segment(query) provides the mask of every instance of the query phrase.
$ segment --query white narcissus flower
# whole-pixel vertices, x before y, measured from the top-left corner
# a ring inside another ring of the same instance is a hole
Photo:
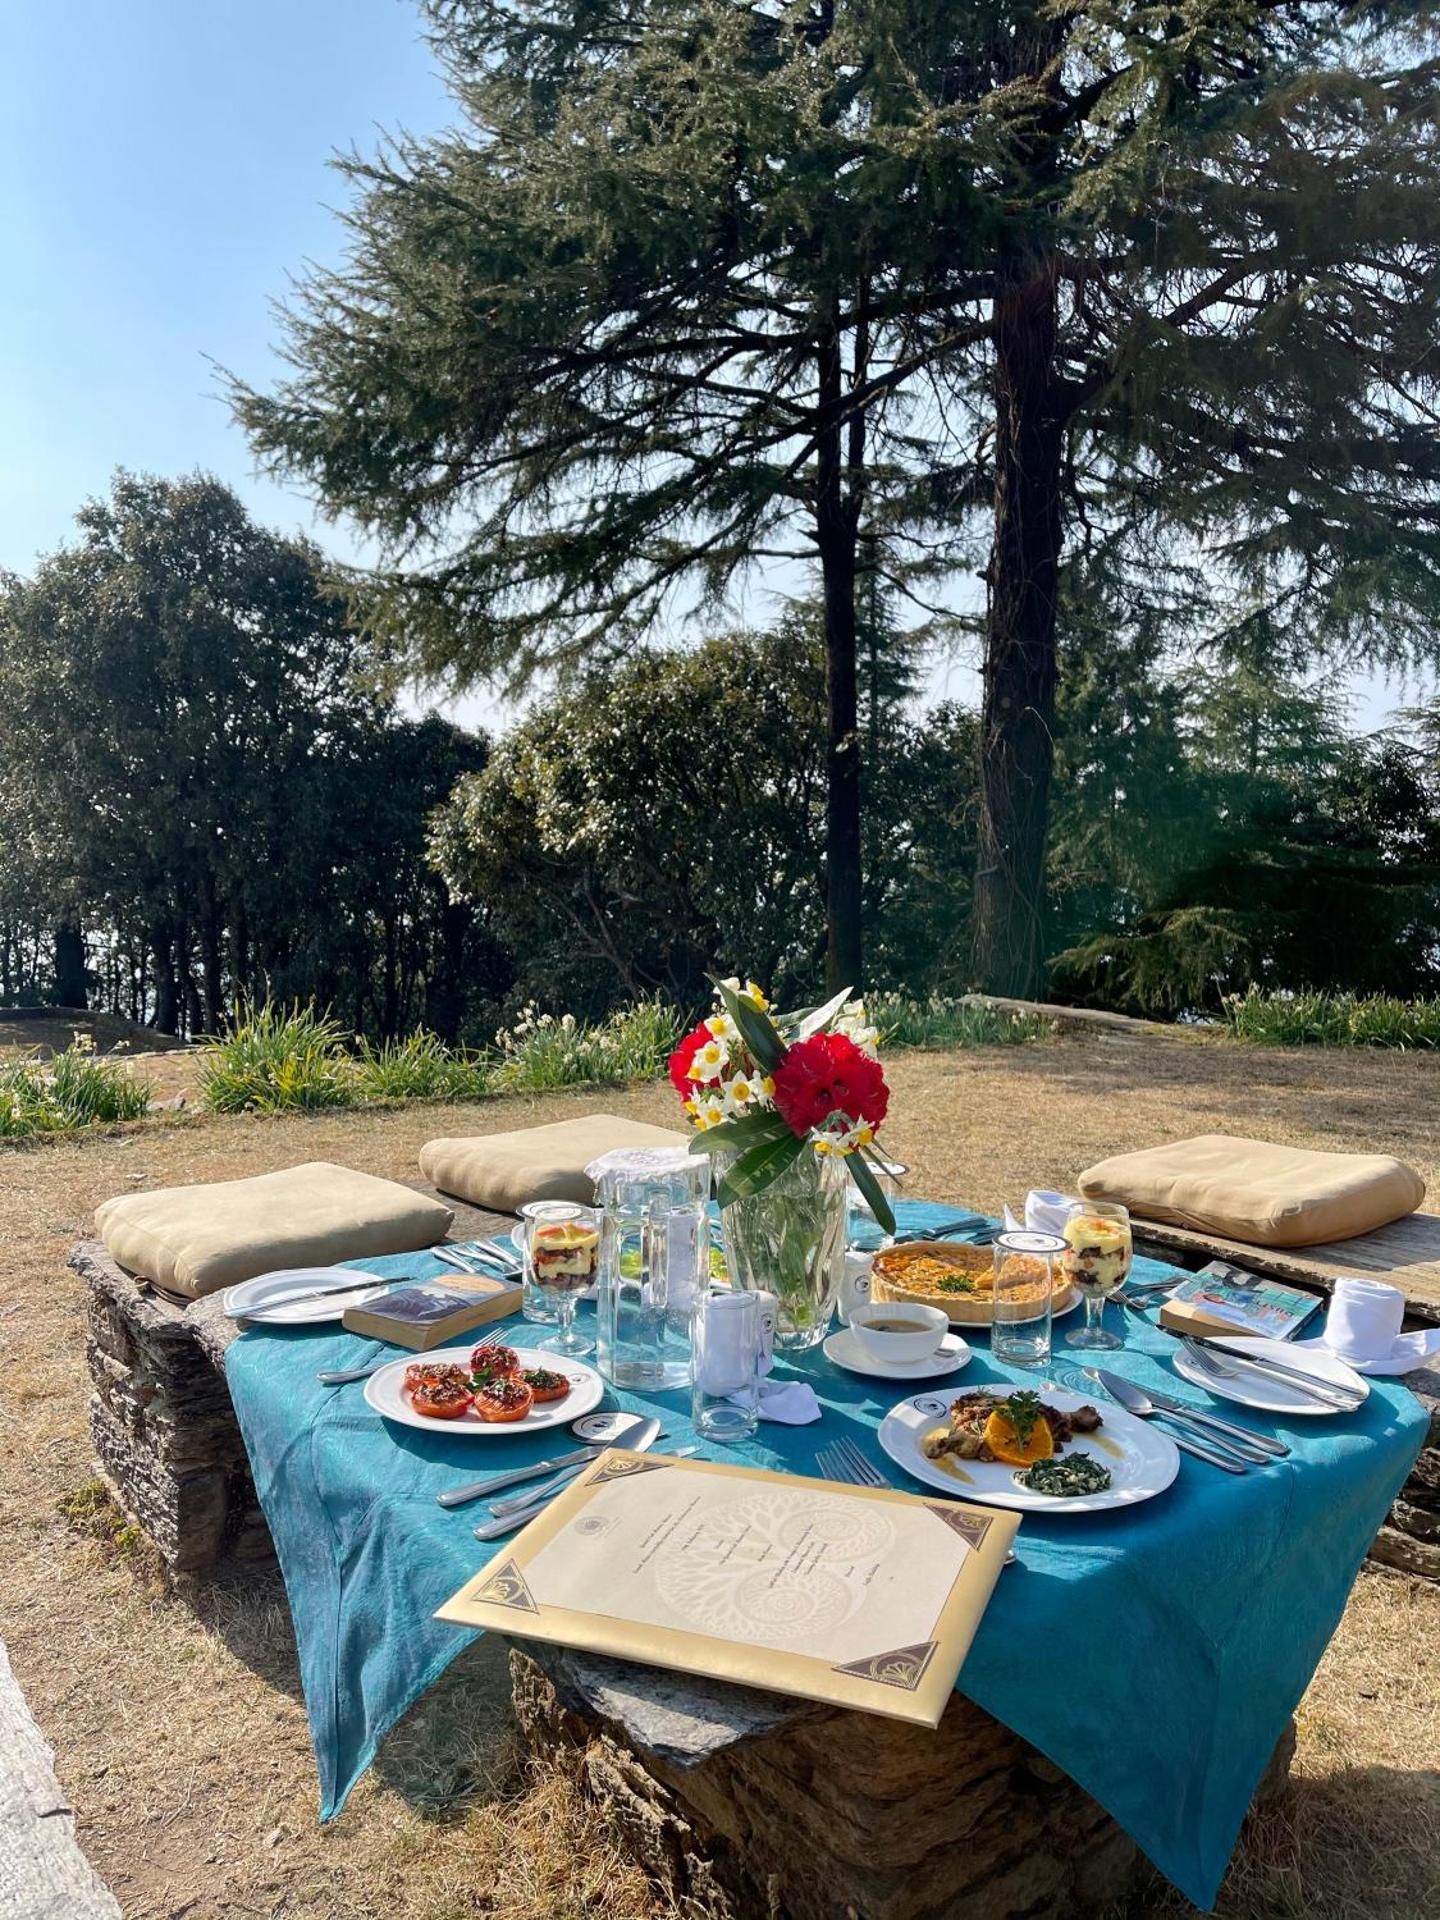
[[[723,1040],[713,1037],[694,1054],[689,1070],[689,1078],[699,1081],[707,1081],[717,1078],[729,1064],[729,1048]]]
[[[712,1036],[730,1046],[737,1044],[740,1039],[739,1031],[733,1019],[728,1013],[720,1012],[708,1018],[704,1023],[707,1030]]]
[[[718,1094],[698,1095],[693,1102],[693,1112],[695,1125],[702,1131],[719,1124],[729,1117],[723,1097]]]
[[[742,1071],[729,1080],[722,1083],[722,1091],[729,1114],[733,1117],[742,1114],[764,1097],[763,1086],[760,1081]]]

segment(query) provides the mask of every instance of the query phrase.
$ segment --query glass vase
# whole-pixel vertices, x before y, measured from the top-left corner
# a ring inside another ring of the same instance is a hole
[[[770,1291],[778,1302],[774,1344],[777,1349],[796,1351],[818,1346],[829,1330],[843,1272],[848,1178],[842,1157],[806,1151],[761,1193],[734,1201],[720,1209],[727,1261],[732,1284],[750,1292]],[[717,1156],[717,1173],[723,1178],[734,1158]]]

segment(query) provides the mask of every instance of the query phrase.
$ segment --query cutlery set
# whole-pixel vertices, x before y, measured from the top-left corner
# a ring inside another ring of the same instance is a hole
[[[1244,1473],[1250,1465],[1263,1465],[1290,1453],[1289,1445],[1189,1407],[1158,1392],[1148,1393],[1105,1368],[1086,1368],[1085,1373],[1127,1411],[1142,1419],[1159,1419],[1181,1429],[1170,1436],[1180,1450],[1234,1474]]]
[[[1243,1355],[1230,1348],[1219,1349],[1214,1343],[1187,1335],[1183,1341],[1184,1348],[1201,1371],[1217,1381],[1243,1379],[1248,1375],[1284,1385],[1325,1407],[1338,1411],[1355,1411],[1364,1399],[1338,1382],[1323,1380],[1313,1373],[1289,1366],[1268,1355]]]

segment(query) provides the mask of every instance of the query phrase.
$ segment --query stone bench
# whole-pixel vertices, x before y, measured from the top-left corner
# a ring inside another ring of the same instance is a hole
[[[1093,1799],[1035,1749],[957,1693],[935,1730],[621,1662],[538,1642],[511,1649],[512,1687],[522,1739],[538,1757],[566,1749],[577,1756],[584,1784],[628,1850],[680,1909],[704,1920],[1037,1920],[1114,1911],[1131,1890],[1140,1860],[1134,1843]],[[1293,1722],[1276,1749],[1261,1794],[1283,1785],[1295,1744]]]
[[[85,1241],[73,1248],[68,1265],[86,1281],[88,1290],[87,1354],[91,1378],[90,1429],[97,1456],[123,1507],[153,1540],[167,1566],[175,1573],[198,1573],[228,1560],[253,1562],[274,1559],[273,1543],[255,1495],[247,1457],[224,1376],[226,1351],[241,1329],[223,1315],[221,1293],[186,1302],[164,1293],[120,1267],[100,1241]],[[509,1216],[480,1211],[446,1196],[455,1214],[453,1239],[488,1237],[515,1225]]]

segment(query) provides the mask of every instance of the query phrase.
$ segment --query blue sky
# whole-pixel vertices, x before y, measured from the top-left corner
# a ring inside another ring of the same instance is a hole
[[[211,360],[261,384],[276,371],[271,305],[306,259],[335,260],[343,241],[333,210],[346,196],[327,161],[336,148],[373,149],[382,130],[432,131],[446,122],[449,107],[411,0],[0,0],[0,257],[7,271],[0,292],[0,567],[28,572],[37,556],[70,538],[74,509],[105,487],[116,465],[171,475],[204,466],[232,484],[265,524],[309,533],[338,555],[353,552],[344,531],[321,523],[302,494],[257,478],[244,438],[231,422]],[[1351,682],[1356,725],[1375,727],[1400,693],[1361,675]],[[974,700],[977,678],[968,662],[937,666],[932,691]],[[495,714],[484,695],[449,708],[467,720]],[[746,613],[765,618],[765,595],[751,596]]]
[[[430,131],[447,119],[447,101],[411,0],[5,0],[0,7],[0,70],[6,78],[0,128],[0,476],[0,565],[21,571],[68,536],[75,507],[104,488],[115,465],[169,474],[203,465],[232,484],[266,523],[313,532],[334,550],[344,550],[344,535],[321,527],[300,495],[256,479],[244,438],[231,423],[208,358],[262,381],[275,366],[270,305],[306,258],[336,259],[342,238],[330,208],[344,202],[343,184],[326,164],[337,147],[374,148],[379,128]]]

